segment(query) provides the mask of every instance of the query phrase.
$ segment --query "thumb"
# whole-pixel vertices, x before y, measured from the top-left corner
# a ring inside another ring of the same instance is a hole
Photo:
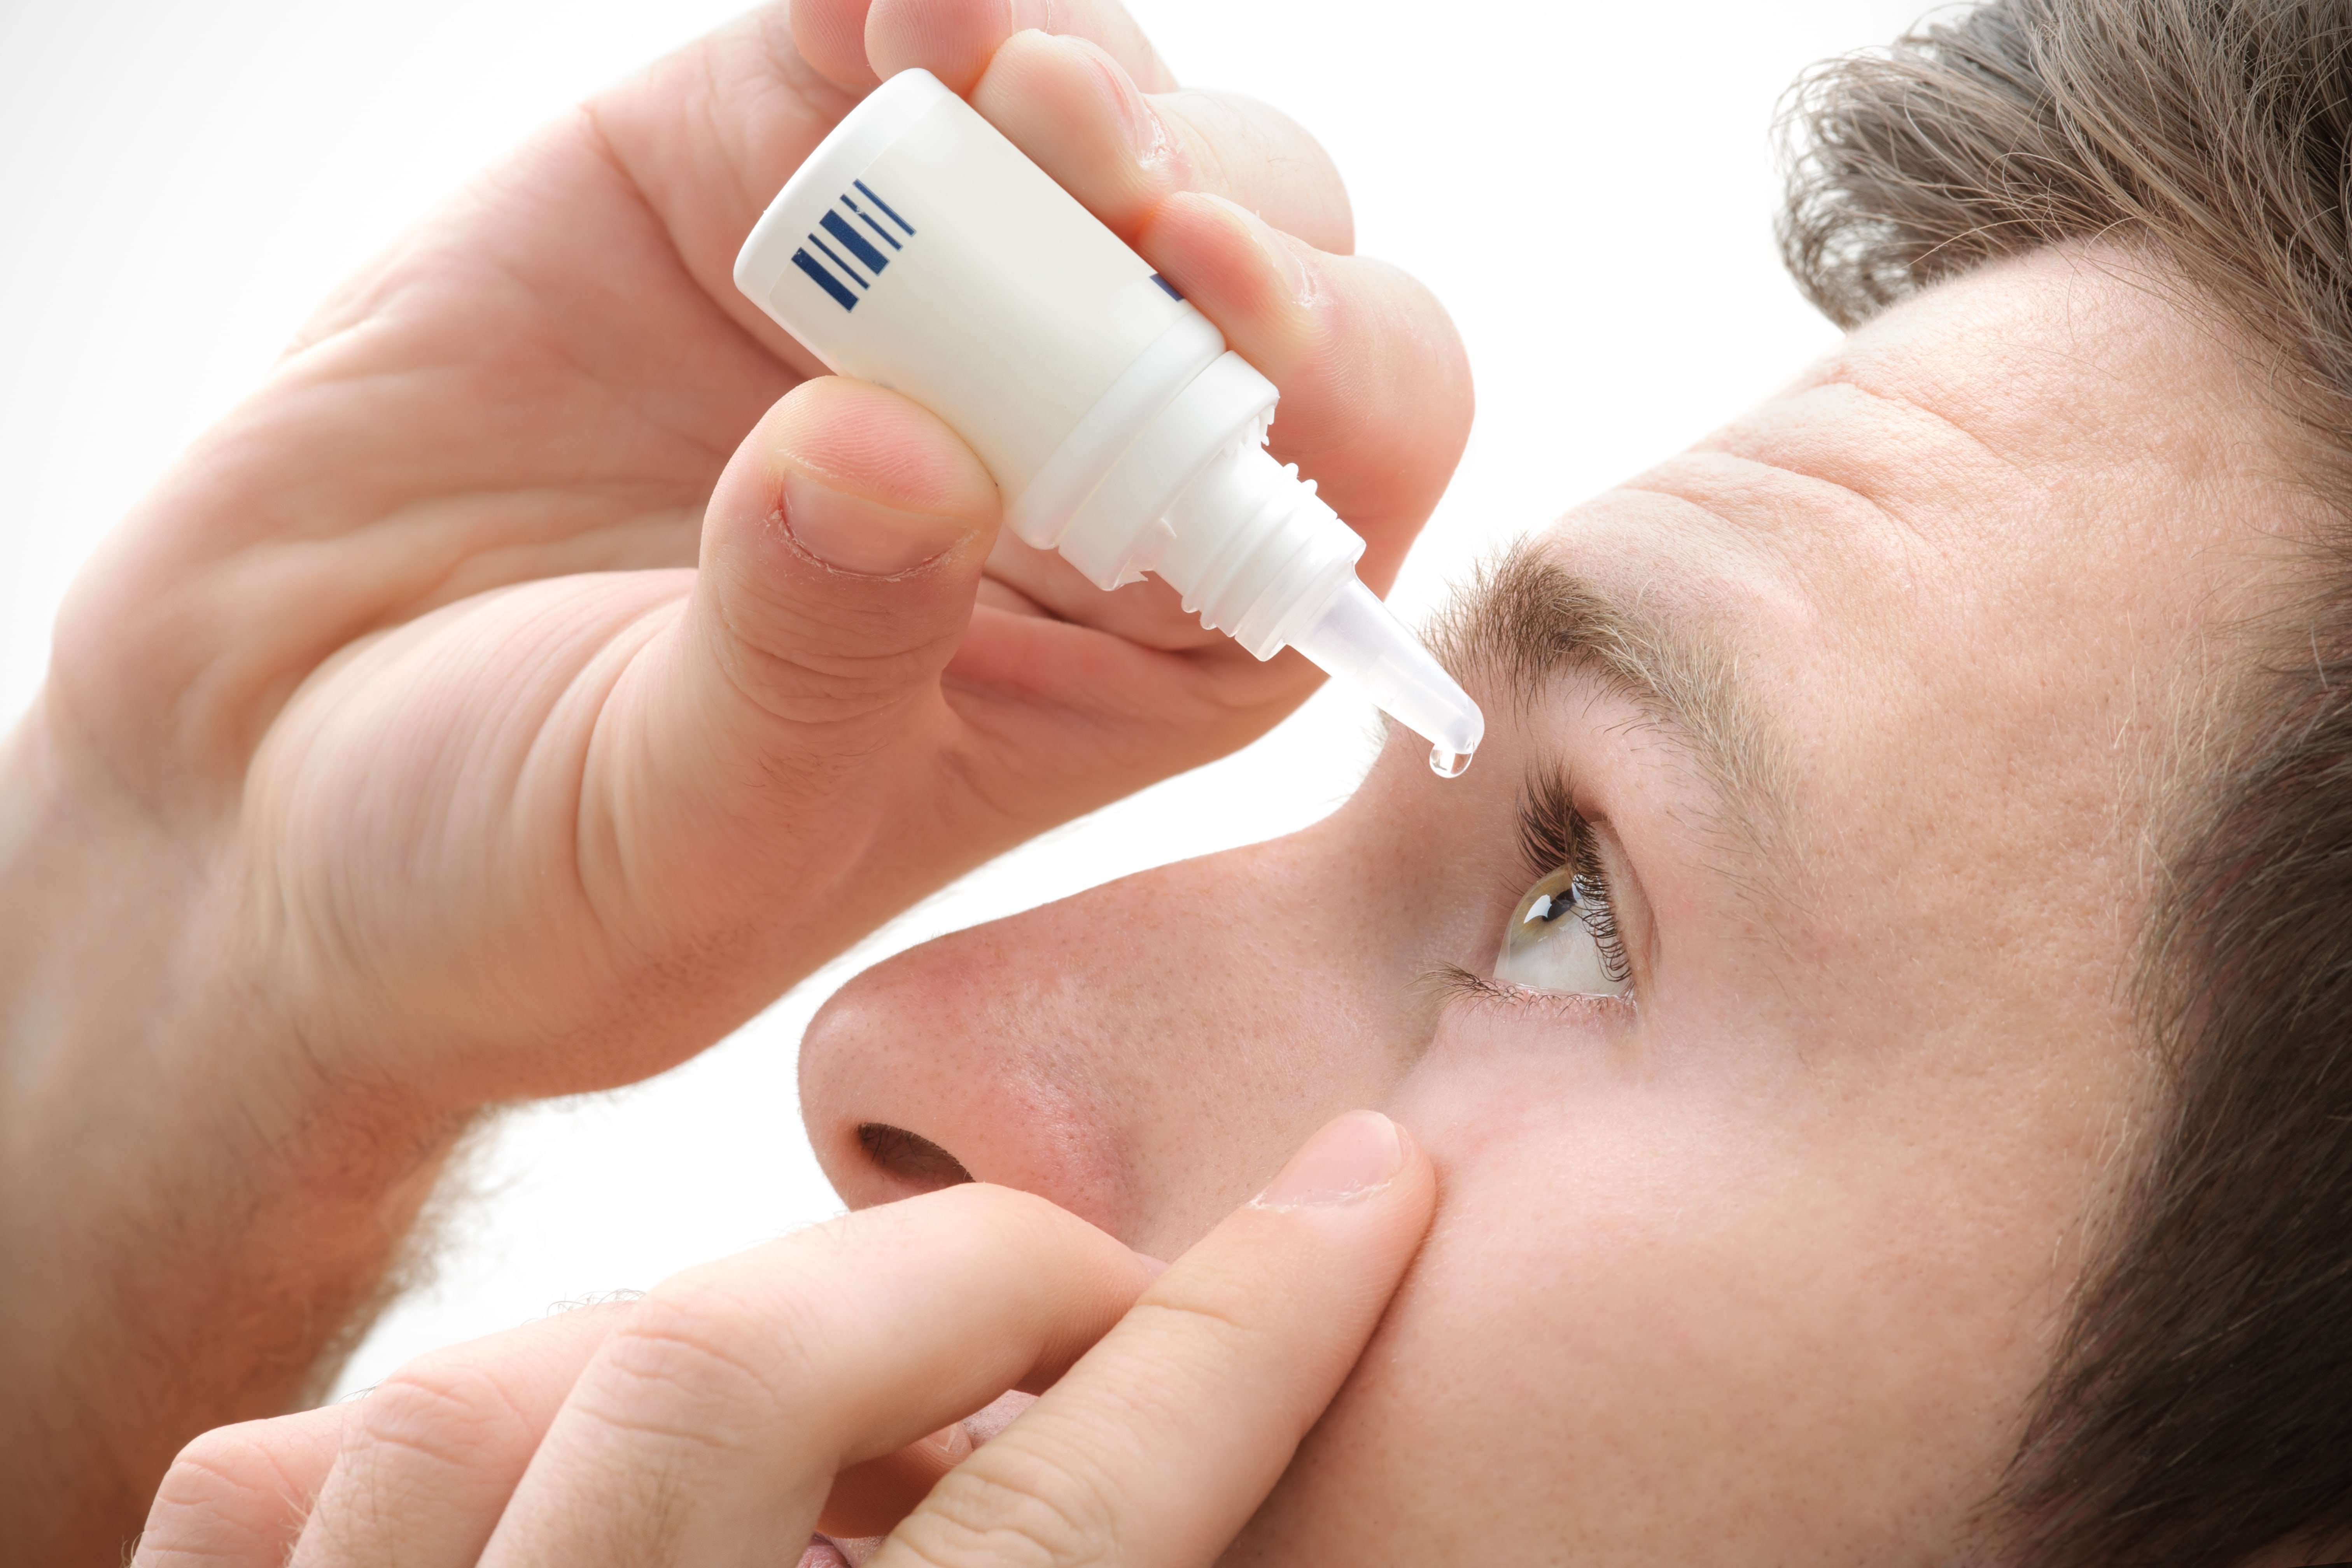
[[[698,587],[686,627],[694,658],[678,674],[692,684],[706,742],[769,758],[778,746],[816,753],[868,744],[936,681],[967,624],[1000,511],[995,484],[976,456],[944,423],[902,395],[843,377],[810,380],[775,405],[741,445],[716,488],[704,524]]]
[[[717,485],[704,522],[698,574],[684,612],[633,660],[600,725],[615,740],[590,760],[604,796],[607,852],[635,923],[652,931],[703,928],[742,900],[727,897],[731,885],[763,907],[805,906],[887,821],[894,784],[924,777],[919,753],[939,744],[947,718],[939,679],[967,627],[1000,511],[996,486],[971,449],[933,416],[899,395],[848,379],[824,376],[803,384],[772,408],[740,447]]]

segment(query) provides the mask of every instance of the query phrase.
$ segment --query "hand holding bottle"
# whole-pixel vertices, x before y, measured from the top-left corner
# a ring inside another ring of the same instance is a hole
[[[1261,733],[1314,686],[1303,660],[1258,664],[1149,582],[1106,595],[1058,559],[1001,538],[998,490],[971,448],[903,397],[828,376],[733,288],[729,266],[762,206],[868,82],[908,65],[931,68],[1168,278],[1284,393],[1276,446],[1370,542],[1362,574],[1384,587],[1462,449],[1471,395],[1458,340],[1427,293],[1389,268],[1350,257],[1348,202],[1328,160],[1297,126],[1248,100],[1181,91],[1122,12],[1089,3],[1067,10],[1076,36],[1012,31],[1006,7],[967,0],[812,0],[751,16],[590,102],[410,234],[329,302],[263,388],[202,439],[100,551],[68,599],[42,702],[0,759],[4,917],[14,1091],[0,1126],[11,1164],[40,1193],[8,1247],[11,1380],[33,1422],[0,1496],[26,1551],[64,1560],[112,1539],[189,1432],[295,1399],[328,1347],[370,1303],[452,1143],[484,1106],[633,1081],[701,1049],[881,921],[1014,842]]]

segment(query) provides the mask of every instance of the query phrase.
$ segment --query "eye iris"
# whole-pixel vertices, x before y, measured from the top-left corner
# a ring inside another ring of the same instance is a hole
[[[1535,990],[1591,994],[1622,994],[1629,976],[1616,933],[1607,890],[1591,873],[1561,868],[1524,895],[1496,961],[1495,976]]]
[[[1571,880],[1568,888],[1557,892],[1538,893],[1529,902],[1520,923],[1524,925],[1540,921],[1548,924],[1573,912],[1580,912],[1591,900],[1584,887],[1584,879],[1578,877]]]

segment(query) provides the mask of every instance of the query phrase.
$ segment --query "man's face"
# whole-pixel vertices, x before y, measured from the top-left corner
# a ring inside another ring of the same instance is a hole
[[[1435,778],[1415,737],[1397,734],[1346,807],[1292,837],[1160,869],[920,948],[859,978],[811,1027],[802,1065],[809,1127],[830,1175],[853,1205],[898,1198],[941,1178],[866,1126],[914,1131],[982,1179],[1038,1191],[1151,1254],[1171,1258],[1264,1184],[1310,1130],[1348,1107],[1381,1107],[1426,1145],[1444,1183],[1436,1226],[1370,1349],[1233,1557],[1271,1563],[1938,1561],[1999,1476],[2130,1149],[2149,1085],[2129,1012],[2130,962],[2152,875],[2147,827],[2195,712],[2208,629],[2244,615],[2283,568],[2282,429],[2258,410],[2227,335],[2176,312],[2119,255],[2051,252],[1970,275],[1891,311],[1752,416],[1569,515],[1534,541],[1461,640],[1490,737],[1465,778]],[[1566,858],[1552,890],[1610,901],[1627,978],[1616,996],[1586,914],[1530,918],[1530,890]]]

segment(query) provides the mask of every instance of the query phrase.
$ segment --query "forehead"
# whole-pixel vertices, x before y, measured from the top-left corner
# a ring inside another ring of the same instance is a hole
[[[1895,572],[1886,592],[1916,587],[1920,609],[1951,598],[1972,603],[2011,591],[2047,595],[2056,576],[2088,573],[2109,584],[2151,575],[2177,556],[2237,552],[2255,555],[2293,489],[2294,430],[2272,411],[2242,337],[2215,320],[2182,308],[2160,274],[2127,252],[2054,249],[1966,275],[1894,309],[1853,334],[1790,386],[1661,468],[1670,484],[1706,474],[1717,479],[1738,542],[1801,583]],[[2107,616],[2043,616],[2054,626],[2098,630]]]
[[[2145,873],[2144,830],[2159,784],[2221,652],[2214,635],[2256,609],[2290,559],[2287,522],[2304,504],[2292,485],[2293,427],[2271,411],[2234,334],[2176,303],[2152,270],[2123,252],[2051,251],[1968,275],[1885,313],[1790,387],[1682,455],[1563,519],[1540,543],[1546,555],[1642,600],[1726,655],[1790,796],[1787,828],[1816,955],[1882,962],[1890,950],[1964,967],[1987,956],[1958,935],[1973,922],[2031,923],[2079,961],[2117,959]]]

